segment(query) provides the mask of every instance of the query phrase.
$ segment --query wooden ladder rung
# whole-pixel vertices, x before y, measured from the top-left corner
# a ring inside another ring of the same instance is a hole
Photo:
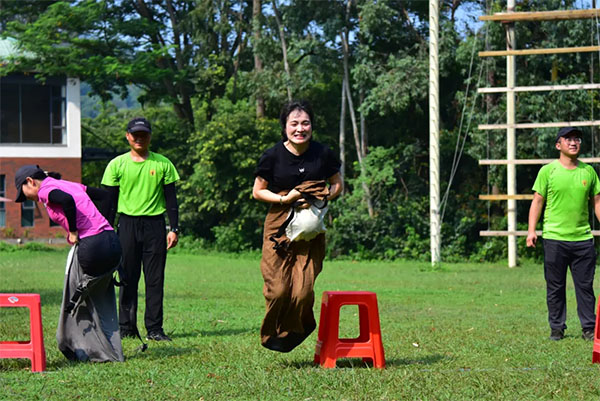
[[[524,12],[496,13],[492,15],[484,15],[479,17],[479,20],[483,21],[506,22],[529,21],[545,21],[558,20],[587,19],[600,17],[600,9],[582,9],[580,10],[560,10],[548,11]]]
[[[497,159],[479,159],[479,165],[540,165],[547,164],[558,159],[517,159],[513,160]],[[585,163],[600,163],[600,157],[593,157],[589,158],[579,158],[577,159]]]
[[[533,86],[507,87],[490,87],[478,88],[478,93],[496,93],[519,92],[529,92],[552,91],[582,90],[600,89],[600,84],[571,84],[567,85],[551,85]]]
[[[506,129],[510,128],[519,129],[548,128],[573,127],[600,126],[600,120],[592,120],[590,121],[583,121],[561,122],[537,123],[527,123],[505,124],[482,124],[478,125],[478,129],[483,130]]]
[[[522,49],[510,50],[482,51],[478,53],[479,57],[513,56],[530,55],[564,54],[567,53],[576,53],[595,52],[600,51],[600,46],[583,46],[581,47],[553,48]]]
[[[485,231],[480,231],[478,235],[486,237],[499,236],[507,236],[511,235],[520,236],[527,236],[528,232],[525,230],[510,231],[502,230],[489,230]],[[591,232],[593,236],[600,236],[600,230],[592,230]],[[542,234],[542,230],[536,230],[536,235],[541,236]]]
[[[491,194],[487,195],[479,195],[479,199],[482,200],[494,201],[511,200],[532,200],[533,198],[533,194],[518,194],[512,195],[502,194],[492,195],[494,194]]]
[[[486,237],[497,236],[507,236],[511,235],[520,236],[527,236],[528,232],[525,230],[512,231],[500,230],[489,230],[485,231],[480,231],[478,235]],[[536,230],[536,234],[540,236],[542,235],[542,231],[540,230]]]

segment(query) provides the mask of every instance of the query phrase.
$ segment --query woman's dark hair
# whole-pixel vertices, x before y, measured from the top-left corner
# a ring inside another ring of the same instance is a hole
[[[43,180],[48,177],[50,177],[56,179],[61,179],[61,174],[57,172],[48,172],[40,171],[33,174],[32,174],[31,178],[36,179]]]
[[[308,101],[302,100],[298,101],[292,101],[285,104],[282,108],[280,114],[280,123],[282,130],[282,139],[286,140],[287,137],[285,129],[286,127],[288,116],[295,110],[299,110],[303,111],[308,114],[311,124],[314,129],[314,115],[311,106]]]

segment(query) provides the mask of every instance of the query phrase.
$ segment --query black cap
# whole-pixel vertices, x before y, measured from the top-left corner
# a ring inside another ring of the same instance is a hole
[[[26,199],[22,189],[23,184],[25,184],[27,180],[27,177],[40,176],[45,175],[44,171],[37,165],[24,165],[16,172],[15,177],[15,184],[17,191],[17,196],[15,202],[24,202]]]
[[[556,142],[559,142],[560,138],[568,135],[573,133],[577,135],[578,137],[582,137],[582,133],[578,128],[574,127],[564,127],[559,130],[556,138]]]
[[[131,133],[138,132],[146,132],[151,133],[152,131],[150,122],[146,119],[142,117],[137,117],[131,120],[130,120],[127,126],[127,132]]]

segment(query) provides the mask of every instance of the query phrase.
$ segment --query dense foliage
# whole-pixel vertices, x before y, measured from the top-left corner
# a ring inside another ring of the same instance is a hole
[[[83,123],[84,146],[118,152],[127,151],[123,128],[129,117],[142,114],[154,122],[153,149],[174,160],[183,178],[179,186],[183,231],[196,242],[230,252],[259,248],[265,205],[251,199],[254,167],[262,151],[279,139],[278,111],[289,97],[310,99],[316,111],[315,138],[342,153],[346,190],[344,196],[330,207],[329,253],[336,257],[429,259],[428,50],[428,5],[426,1],[368,0],[136,0],[9,1],[0,11],[3,35],[17,38],[28,56],[2,66],[1,74],[33,70],[41,78],[55,74],[78,75],[102,101]],[[478,237],[480,229],[506,229],[505,204],[478,201],[480,193],[505,193],[505,168],[478,166],[477,160],[505,158],[505,132],[476,130],[479,123],[504,122],[506,110],[503,95],[477,95],[476,87],[505,85],[505,58],[477,58],[478,51],[505,47],[505,33],[502,24],[476,24],[476,16],[506,10],[506,2],[497,0],[441,0],[440,41],[441,182],[444,196],[442,238],[444,260],[491,260],[505,257],[506,239]],[[597,53],[517,57],[517,85],[588,83],[598,79]],[[518,95],[517,122],[592,120],[598,104],[597,91],[539,92]],[[518,48],[565,47],[597,44],[595,20],[516,23]],[[555,129],[519,130],[517,158],[554,158],[552,141]],[[517,11],[568,9],[577,5],[573,0],[519,1]],[[518,193],[529,193],[539,166],[518,168]],[[84,181],[97,185],[107,160],[84,163]],[[141,108],[118,108],[112,98],[130,96],[132,86]],[[585,156],[596,155],[597,131],[587,130]],[[518,202],[520,229],[526,226],[528,202]],[[538,258],[541,250],[528,250],[520,243],[521,255]]]

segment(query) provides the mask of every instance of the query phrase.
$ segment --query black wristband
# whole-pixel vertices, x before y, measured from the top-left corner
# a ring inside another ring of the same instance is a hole
[[[179,234],[179,228],[171,228],[170,231],[174,233]]]

